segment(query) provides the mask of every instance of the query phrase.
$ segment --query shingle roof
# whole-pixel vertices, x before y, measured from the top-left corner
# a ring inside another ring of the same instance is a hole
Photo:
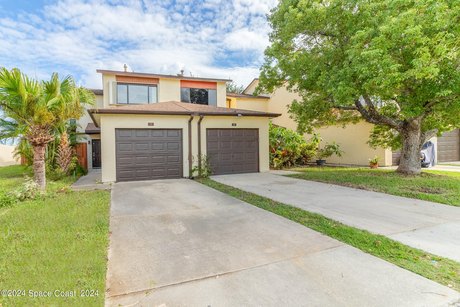
[[[254,111],[250,110],[236,109],[196,104],[178,102],[174,101],[164,102],[151,104],[133,105],[111,106],[107,108],[97,109],[90,109],[89,114],[146,114],[169,115],[203,115],[226,116],[245,116],[268,117],[279,117],[281,114],[263,112]]]
[[[92,92],[96,95],[103,95],[103,90],[101,89],[87,89]]]
[[[93,123],[88,123],[85,129],[85,133],[88,134],[99,134],[100,132],[100,128],[99,128]]]

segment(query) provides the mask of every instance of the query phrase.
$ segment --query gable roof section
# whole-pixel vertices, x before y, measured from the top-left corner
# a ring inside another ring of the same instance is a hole
[[[176,75],[157,74],[149,73],[127,72],[122,71],[106,70],[98,69],[97,72],[103,74],[110,74],[120,76],[140,77],[155,78],[177,79],[184,80],[206,81],[223,82],[228,82],[233,81],[229,79],[211,78],[205,78],[188,76]]]
[[[254,83],[259,81],[259,78],[254,78],[246,87],[243,91],[242,93],[244,94],[248,94],[247,91]],[[250,94],[252,94],[251,92]]]
[[[280,116],[281,114],[262,112],[249,110],[235,109],[205,105],[178,102],[174,101],[164,102],[140,105],[134,105],[112,106],[107,108],[97,109],[89,109],[88,111],[97,127],[97,122],[94,117],[95,115],[108,114],[127,114],[162,115],[170,115],[217,116],[240,116],[263,117],[269,117],[271,118]]]

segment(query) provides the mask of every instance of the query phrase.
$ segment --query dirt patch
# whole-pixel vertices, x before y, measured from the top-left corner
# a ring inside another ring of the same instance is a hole
[[[413,191],[419,192],[427,194],[443,194],[447,191],[445,189],[437,187],[418,187],[410,189]]]

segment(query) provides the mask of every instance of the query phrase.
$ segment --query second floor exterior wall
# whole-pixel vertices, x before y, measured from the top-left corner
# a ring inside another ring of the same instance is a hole
[[[214,79],[167,75],[143,74],[123,72],[105,71],[101,70],[102,77],[104,94],[103,101],[104,107],[119,104],[117,89],[118,84],[139,85],[150,85],[156,89],[156,101],[149,103],[160,102],[175,101],[179,102],[183,101],[185,88],[193,92],[198,90],[205,91],[210,100],[205,104],[226,107],[226,82],[230,80],[222,79]]]

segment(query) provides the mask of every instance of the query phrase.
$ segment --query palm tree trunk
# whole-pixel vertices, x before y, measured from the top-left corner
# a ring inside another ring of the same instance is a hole
[[[46,187],[46,177],[45,158],[46,144],[42,144],[40,145],[34,145],[33,148],[33,163],[34,177],[34,181],[37,183],[41,190],[44,190]]]

